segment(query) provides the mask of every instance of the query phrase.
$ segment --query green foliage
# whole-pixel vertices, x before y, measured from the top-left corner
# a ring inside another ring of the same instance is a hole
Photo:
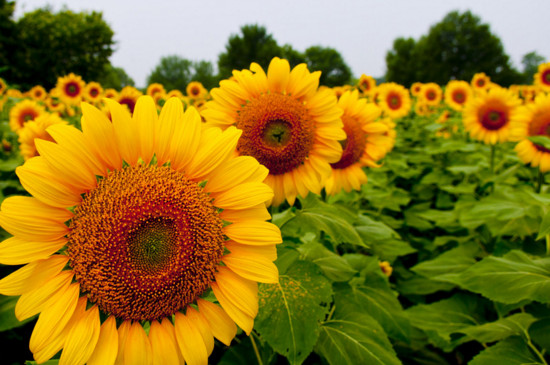
[[[15,1],[0,0],[0,77],[5,78],[3,74],[3,68],[9,65],[9,55],[16,51],[17,45],[16,35],[17,33],[15,21],[12,19],[15,8]]]
[[[158,83],[162,84],[168,92],[174,89],[182,91],[185,95],[187,85],[192,81],[200,81],[204,86],[210,88],[216,85],[218,79],[213,72],[213,67],[210,62],[204,61],[194,62],[176,55],[171,55],[162,57],[159,63],[147,77],[147,84]]]
[[[533,51],[524,55],[521,62],[523,66],[523,83],[528,84],[533,84],[533,78],[535,73],[538,72],[538,68],[539,64],[544,63],[546,60],[544,56],[540,55],[537,52]]]
[[[46,7],[25,14],[16,22],[16,38],[17,46],[16,50],[7,56],[8,60],[5,78],[8,82],[19,85],[20,89],[24,90],[36,85],[41,85],[48,89],[54,86],[59,76],[63,76],[71,72],[80,75],[86,81],[95,81],[102,75],[112,53],[114,49],[113,31],[104,20],[101,12],[89,12],[75,13],[69,10],[63,10],[57,13],[53,13]]]
[[[344,85],[349,83],[351,80],[351,70],[342,57],[339,52],[332,48],[317,46],[313,46],[306,49],[305,54],[305,58],[310,71],[321,71],[320,84],[331,87]]]
[[[119,67],[115,67],[110,64],[106,64],[103,72],[100,76],[96,81],[101,84],[104,89],[111,88],[119,90],[126,86],[135,86],[135,82],[123,69]]]
[[[480,18],[468,11],[461,13],[457,11],[452,11],[446,15],[442,21],[432,26],[427,34],[423,36],[416,42],[412,39],[398,39],[394,42],[393,49],[388,52],[386,57],[387,71],[385,79],[409,86],[414,81],[427,82],[435,82],[443,85],[453,79],[470,81],[475,73],[484,72],[491,77],[492,81],[504,86],[516,83],[521,83],[523,79],[521,74],[511,66],[509,57],[505,52],[500,39],[491,32],[489,25],[481,23]]]

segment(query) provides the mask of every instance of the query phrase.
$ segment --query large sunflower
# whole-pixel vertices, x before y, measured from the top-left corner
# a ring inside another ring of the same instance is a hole
[[[47,131],[57,143],[35,140],[40,157],[32,158],[16,170],[22,184],[33,197],[9,197],[3,201],[0,212],[0,225],[13,236],[0,244],[0,263],[10,265],[26,265],[0,281],[0,294],[21,296],[14,310],[20,321],[40,313],[30,340],[30,348],[37,363],[45,362],[61,350],[60,364],[125,364],[176,363],[206,364],[216,338],[228,346],[237,332],[236,323],[247,333],[251,332],[258,308],[257,282],[278,282],[275,245],[282,240],[277,226],[264,221],[271,218],[264,204],[274,193],[263,181],[268,171],[251,157],[237,157],[234,152],[241,132],[235,128],[203,130],[199,114],[193,107],[184,114],[181,102],[175,98],[169,99],[158,118],[153,98],[145,96],[138,100],[133,117],[120,104],[107,99],[113,118],[112,124],[96,107],[83,103],[82,132],[68,125],[53,125]]]
[[[85,83],[80,76],[71,73],[69,74],[58,78],[56,88],[59,92],[59,96],[64,103],[71,105],[79,105],[82,99],[84,93]]]
[[[331,164],[333,170],[331,176],[327,179],[325,188],[328,195],[334,195],[343,189],[347,192],[353,190],[360,190],[362,184],[367,183],[367,176],[363,170],[364,166],[377,167],[376,161],[382,158],[391,147],[384,135],[389,130],[388,125],[376,121],[381,113],[380,107],[368,102],[363,98],[359,99],[359,94],[356,90],[352,92],[347,91],[339,98],[338,105],[343,111],[342,119],[347,138],[344,142],[343,154],[339,161]]]
[[[234,124],[243,131],[237,147],[239,154],[252,156],[269,169],[269,175],[265,182],[274,189],[273,205],[279,205],[286,199],[292,205],[297,195],[304,197],[311,191],[318,194],[331,172],[330,163],[338,162],[342,153],[342,147],[338,141],[346,138],[341,119],[342,111],[337,107],[336,98],[330,89],[318,90],[320,72],[310,73],[304,63],[291,70],[288,61],[276,57],[271,61],[267,73],[256,63],[252,63],[249,70],[233,71],[234,80],[225,80],[220,82],[220,87],[211,90],[212,100],[206,104],[206,108],[202,113],[208,124],[226,128]]]
[[[451,80],[446,86],[444,95],[444,99],[446,104],[453,109],[457,111],[463,111],[464,107],[467,102],[472,96],[472,90],[468,82],[459,80]]]
[[[27,121],[33,120],[45,112],[44,107],[34,101],[29,99],[26,99],[21,101],[16,104],[10,109],[9,118],[9,124],[12,131],[18,132],[24,126]]]
[[[513,140],[518,140],[520,141],[515,148],[519,158],[525,163],[539,168],[541,172],[546,172],[550,171],[550,150],[540,145],[534,143],[526,138],[533,136],[545,136],[550,137],[550,95],[540,94],[535,98],[534,102],[529,104],[521,109],[522,112],[515,123],[511,126],[510,134]]]
[[[408,89],[407,89],[401,85],[391,82],[382,84],[377,88],[379,92],[378,95],[378,105],[384,110],[384,114],[394,119],[400,118],[407,115],[411,108],[411,101]]]
[[[534,76],[534,85],[538,86],[540,89],[546,92],[550,92],[550,62],[548,63],[544,63],[539,65],[538,67],[538,71]]]
[[[487,144],[495,144],[498,142],[504,142],[509,140],[510,122],[518,117],[518,107],[522,103],[513,93],[503,88],[497,87],[491,89],[487,92],[479,94],[468,102],[465,107],[463,114],[463,121],[466,131],[474,138],[482,141]]]

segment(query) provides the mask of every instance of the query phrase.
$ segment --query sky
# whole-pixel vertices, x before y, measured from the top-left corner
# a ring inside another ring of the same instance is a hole
[[[443,19],[448,12],[455,10],[464,11],[469,10],[490,26],[493,33],[499,37],[514,66],[521,70],[521,58],[527,53],[535,51],[550,61],[550,22],[550,0],[460,0],[284,0],[268,1],[256,0],[206,1],[164,0],[148,1],[96,0],[92,1],[76,0],[16,0],[16,19],[26,12],[49,5],[57,12],[65,6],[72,11],[101,11],[104,19],[114,31],[115,51],[111,57],[111,63],[117,67],[122,67],[135,82],[137,87],[146,87],[146,78],[164,56],[175,55],[194,61],[205,60],[216,65],[219,54],[223,52],[230,36],[239,33],[242,25],[257,24],[265,27],[279,45],[288,44],[300,52],[313,45],[335,48],[342,56],[356,78],[364,74],[379,77],[385,74],[385,57],[397,37],[411,37],[417,40],[428,32],[430,27]]]

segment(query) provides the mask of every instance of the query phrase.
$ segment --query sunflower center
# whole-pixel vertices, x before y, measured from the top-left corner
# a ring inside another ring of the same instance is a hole
[[[342,144],[343,152],[341,159],[337,162],[330,165],[335,169],[343,169],[357,162],[358,162],[364,151],[367,143],[366,133],[362,129],[360,124],[354,118],[344,115],[342,119],[344,126],[344,130],[347,136],[346,140],[339,142]]]
[[[275,93],[263,94],[247,103],[240,111],[237,117],[237,127],[241,129],[243,133],[237,145],[237,149],[241,155],[247,155],[255,157],[258,161],[269,169],[270,173],[274,175],[286,173],[296,168],[304,162],[313,146],[314,138],[314,125],[303,103],[286,95]]]
[[[22,118],[23,122],[27,122],[35,119],[37,115],[34,111],[30,110],[22,114]]]
[[[481,79],[478,79],[477,82],[477,86],[479,87],[483,87],[485,84],[485,80]]]
[[[550,85],[550,70],[546,70],[542,75],[542,80],[544,84]]]
[[[452,94],[452,98],[456,103],[463,104],[465,100],[465,95],[462,91],[458,90],[460,91],[456,91]]]
[[[481,120],[482,124],[486,129],[491,130],[497,130],[501,128],[507,124],[507,116],[504,112],[497,110],[487,110],[483,115]]]
[[[431,91],[427,92],[427,99],[431,101],[436,99],[436,93],[434,91],[430,90]]]
[[[112,314],[123,320],[150,320],[170,316],[194,301],[210,287],[216,268],[222,257],[224,237],[222,229],[222,222],[209,197],[198,184],[189,180],[182,174],[167,167],[145,166],[138,165],[111,172],[98,183],[97,187],[85,195],[81,204],[76,207],[74,216],[71,222],[67,252],[76,278],[91,302],[95,302],[104,313]]]
[[[398,95],[391,93],[390,93],[387,98],[387,103],[390,108],[390,109],[395,110],[399,109],[401,106],[401,99]]]
[[[70,82],[72,83],[67,83],[65,87],[65,91],[68,96],[74,97],[78,95],[80,91],[80,90],[79,86],[75,83],[74,83]]]
[[[131,98],[124,97],[119,100],[119,104],[127,106],[131,114],[132,113],[133,113],[135,107],[136,101],[135,99]]]
[[[99,94],[99,91],[96,89],[94,88],[90,90],[90,96],[95,97]]]

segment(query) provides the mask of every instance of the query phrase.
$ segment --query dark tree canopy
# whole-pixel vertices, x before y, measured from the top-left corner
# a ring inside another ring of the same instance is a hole
[[[211,88],[217,85],[218,79],[214,72],[212,64],[207,61],[202,61],[194,62],[176,55],[169,55],[161,58],[159,63],[147,78],[147,84],[158,83],[163,85],[167,91],[175,89],[185,92],[187,85],[192,81],[198,81],[202,83],[205,88]]]
[[[17,47],[16,32],[16,24],[12,19],[16,2],[12,1],[0,0],[0,77],[5,78],[4,71],[7,71],[9,63],[9,55],[14,53]]]
[[[533,83],[533,78],[535,73],[538,72],[538,68],[539,64],[544,63],[546,59],[544,56],[540,55],[537,52],[533,51],[524,55],[521,62],[523,66],[524,83],[529,84]]]
[[[320,84],[331,87],[347,84],[350,80],[352,75],[349,67],[345,62],[339,52],[332,48],[317,46],[312,46],[305,50],[305,57],[310,71],[321,71]]]
[[[103,88],[113,88],[117,90],[121,90],[124,86],[135,86],[135,82],[125,71],[125,70],[119,67],[115,67],[110,64],[107,64],[102,74],[96,81],[100,83]]]
[[[47,7],[24,14],[16,23],[16,40],[18,44],[16,51],[9,55],[6,74],[6,79],[24,89],[39,84],[47,88],[54,87],[58,77],[72,72],[81,76],[87,81],[97,80],[102,75],[112,53],[114,44],[113,38],[114,32],[103,19],[101,12],[89,12],[75,13],[69,10],[63,10],[57,13],[52,13]]]
[[[394,41],[392,50],[387,53],[386,58],[387,69],[386,76],[386,80],[397,82],[408,87],[419,80],[417,73],[417,67],[419,67],[415,53],[416,43],[413,38],[396,38]]]
[[[425,82],[434,82],[445,85],[450,79],[470,80],[476,72],[484,72],[491,77],[491,80],[504,86],[522,81],[521,74],[511,66],[509,57],[505,52],[500,39],[491,32],[489,25],[481,23],[480,18],[467,11],[463,13],[454,11],[447,14],[442,21],[432,26],[427,34],[419,39],[412,48],[407,49],[402,42],[394,43],[394,49],[387,53],[387,80],[397,82],[409,86],[411,82],[411,72],[397,69],[404,66],[399,63],[404,63],[416,70],[416,81]],[[406,58],[414,57],[413,61]],[[395,49],[396,45],[402,49]]]

